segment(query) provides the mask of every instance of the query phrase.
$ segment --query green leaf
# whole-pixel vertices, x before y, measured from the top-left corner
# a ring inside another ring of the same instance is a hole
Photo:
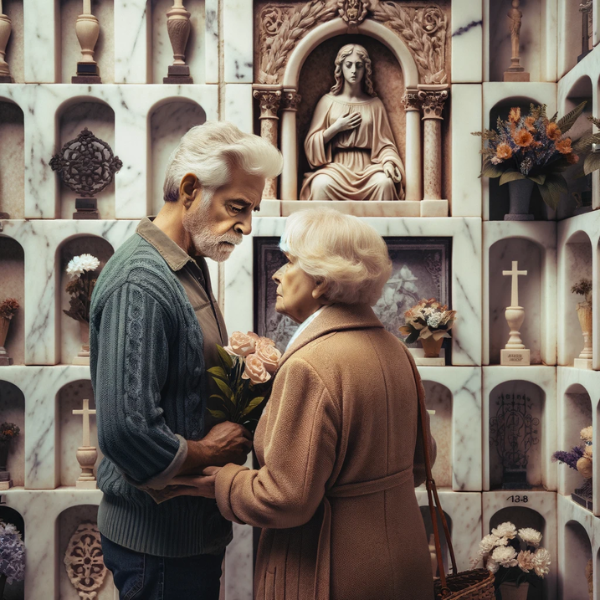
[[[587,175],[592,172],[596,170],[600,169],[600,153],[591,153],[586,156],[583,167],[584,174]]]
[[[596,143],[596,144],[600,143],[600,133],[590,133],[584,135],[575,143],[572,146],[573,151],[578,154],[586,153],[590,152],[592,148],[592,144]]]
[[[228,416],[223,411],[217,410],[208,409],[211,415],[216,418],[219,419],[227,420]]]
[[[569,113],[561,118],[557,123],[557,125],[563,134],[569,131],[583,111],[588,101],[583,101]]]
[[[413,343],[417,341],[419,337],[419,332],[417,331],[415,331],[404,340],[406,344],[410,344]]]
[[[556,174],[550,174],[546,179],[545,184],[538,186],[544,201],[547,205],[553,209],[556,209],[560,201],[561,194],[568,192],[568,186],[566,181],[562,175]]]
[[[206,371],[216,377],[218,377],[222,379],[227,382],[229,379],[225,371],[222,367],[212,367]]]
[[[550,120],[550,122],[556,122],[558,116],[558,112],[555,112],[555,113]]]
[[[260,405],[264,400],[264,396],[260,396],[262,397],[257,397],[253,399],[243,411],[241,416],[245,416],[247,415]]]
[[[545,174],[538,174],[540,175],[533,176],[529,176],[529,179],[540,185],[544,185],[547,175]]]
[[[500,178],[499,185],[503,185],[506,183],[513,181],[526,179],[526,176],[519,171],[515,170],[509,170],[504,172]]]
[[[233,393],[231,389],[228,384],[220,379],[214,379],[214,380],[217,385],[222,392],[224,393],[226,398],[231,401],[234,402]]]
[[[216,346],[217,350],[220,357],[220,358],[226,367],[230,370],[233,366],[233,360],[231,356],[222,346],[218,345]]]
[[[500,177],[504,173],[506,169],[492,164],[489,160],[484,160],[480,177],[495,178]]]

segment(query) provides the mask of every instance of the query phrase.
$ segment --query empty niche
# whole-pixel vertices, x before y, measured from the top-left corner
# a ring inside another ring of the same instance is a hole
[[[489,191],[489,220],[503,220],[505,214],[509,213],[509,184],[499,185],[499,178],[488,179]],[[511,108],[516,107],[521,108],[521,114],[525,115],[529,113],[531,104],[539,105],[543,103],[531,98],[525,97],[514,97],[504,99],[499,102],[490,110],[488,126],[491,130],[496,130],[497,118],[507,119]],[[529,209],[529,213],[533,215],[535,220],[547,220],[547,210],[540,193],[538,187],[534,185]]]
[[[82,60],[81,49],[76,33],[77,18],[82,12],[82,0],[56,0],[60,7],[60,30],[57,34],[57,39],[60,47],[57,51],[60,58],[60,67],[58,71],[60,75],[60,83],[71,83],[73,76],[77,75],[77,63]],[[94,59],[98,65],[102,83],[114,83],[114,0],[92,0],[91,4],[92,14],[98,19],[100,28],[98,40],[95,46]]]
[[[11,219],[24,219],[24,115],[20,107],[12,101],[0,98],[0,144],[0,213],[7,213]]]
[[[564,539],[565,543],[564,560],[565,560],[562,573],[562,600],[585,600],[592,595],[588,596],[589,587],[587,574],[590,568],[588,565],[592,560],[592,552],[590,539],[584,527],[579,523],[575,521],[569,521],[565,526]]]
[[[57,335],[60,351],[60,364],[72,364],[75,357],[80,351],[82,344],[82,324],[65,314],[63,310],[69,310],[71,296],[64,290],[70,278],[66,271],[69,261],[76,256],[89,253],[100,261],[99,272],[114,253],[112,246],[105,239],[91,235],[74,237],[62,243],[57,250],[57,261],[58,305],[60,313],[57,322],[59,329]]]
[[[25,459],[25,446],[24,442],[25,434],[25,401],[24,396],[20,389],[12,383],[0,380],[0,423],[8,422],[13,423],[19,427],[20,431],[19,435],[11,441],[9,450],[7,467],[14,487],[24,487]]]
[[[77,99],[62,106],[59,112],[59,141],[56,149],[57,153],[66,143],[76,139],[82,131],[86,128],[110,146],[117,157],[118,153],[114,146],[115,137],[114,128],[115,117],[113,109],[101,100],[87,99]],[[114,180],[97,195],[99,216],[100,219],[115,219],[115,185]],[[73,191],[61,181],[59,181],[60,218],[67,219],[72,219],[75,211],[75,198],[82,196]]]
[[[434,530],[429,506],[420,506],[421,515],[425,526],[432,564],[432,571],[436,577],[439,577],[439,568],[435,551],[434,538]],[[439,532],[443,563],[445,572],[448,573],[449,569],[450,561],[448,546],[441,518],[436,512],[437,527]],[[452,519],[445,511],[443,511],[454,547],[455,543],[453,538]]]
[[[81,468],[76,456],[77,449],[82,446],[83,426],[84,416],[73,414],[73,410],[81,410],[83,406],[83,399],[89,399],[89,409],[95,410],[94,394],[90,380],[81,380],[67,384],[60,389],[57,396],[58,403],[60,446],[59,450],[60,470],[60,486],[74,486],[81,473]],[[99,448],[95,415],[90,415],[90,444],[98,450],[98,459],[95,465],[94,474],[103,456]]]
[[[11,32],[6,49],[6,54],[5,59],[9,66],[11,75],[15,83],[24,83],[24,41],[23,0],[3,0],[2,6],[4,14],[8,16],[11,21]],[[0,139],[3,139],[1,132]]]
[[[0,520],[7,524],[14,524],[21,535],[24,542],[25,540],[25,527],[24,520],[20,513],[13,508],[4,505],[0,507]],[[24,580],[10,584],[7,583],[5,589],[4,588],[3,600],[24,600]]]
[[[5,343],[6,352],[15,365],[24,363],[24,312],[25,308],[24,295],[24,251],[20,244],[14,239],[0,235],[0,279],[0,303],[9,298],[15,299],[19,304],[20,308],[10,321],[8,333]]]
[[[200,105],[193,101],[182,99],[170,99],[165,102],[161,103],[154,108],[149,116],[150,138],[152,147],[151,158],[152,162],[148,169],[149,210],[150,214],[157,214],[164,204],[163,195],[163,184],[170,155],[180,142],[181,138],[191,127],[203,124],[206,120],[206,114]]]
[[[163,78],[168,76],[168,68],[174,62],[173,49],[169,37],[167,27],[167,13],[173,6],[173,0],[151,0],[152,8],[152,32],[151,39],[152,83],[163,83]],[[190,75],[193,79],[194,84],[205,83],[205,0],[184,0],[184,7],[190,14],[190,32],[185,51],[185,63],[190,67]]]
[[[558,34],[560,41],[558,51],[558,79],[574,67],[583,56],[593,49],[592,20],[592,11],[586,13],[584,18],[578,7],[586,2],[571,2],[565,1],[560,3],[563,14],[559,16],[558,27],[562,29]],[[596,10],[597,6],[593,8]]]
[[[430,416],[431,433],[437,444],[437,451],[436,460],[432,471],[436,484],[440,488],[445,487],[452,488],[452,419],[453,399],[452,394],[446,386],[435,382],[423,380],[423,384],[426,392],[426,404],[428,410],[435,410],[435,414]]]
[[[565,296],[564,332],[565,338],[562,342],[564,350],[564,364],[570,366],[574,365],[574,359],[579,357],[584,347],[584,341],[581,323],[579,319],[578,304],[585,302],[585,296],[570,292],[572,287],[577,284],[583,279],[592,280],[592,248],[590,239],[585,232],[579,231],[570,237],[565,246],[565,262],[564,266],[565,282],[561,287]],[[586,323],[585,307],[581,307],[581,317],[584,324]]]
[[[544,477],[542,462],[542,450],[545,446],[544,418],[545,404],[545,393],[540,387],[533,383],[525,381],[508,381],[500,384],[492,390],[488,399],[490,420],[488,424],[489,430],[490,489],[516,490],[521,489],[543,489]]]
[[[542,255],[543,249],[536,243],[524,238],[510,237],[494,243],[489,250],[489,352],[490,364],[500,364],[500,352],[509,340],[509,327],[505,317],[505,309],[511,305],[511,277],[502,275],[502,270],[511,270],[513,261],[518,261],[518,269],[527,271],[527,276],[519,276],[519,305],[525,309],[525,316],[520,332],[525,348],[530,349],[530,364],[541,364],[541,309]]]
[[[64,559],[71,537],[82,523],[97,523],[98,505],[76,505],[65,510],[57,517],[58,537],[58,554],[56,562],[58,566],[59,574],[58,582],[59,586],[59,599],[64,600],[81,600],[75,588],[70,582],[64,562]],[[107,570],[105,578],[95,597],[95,600],[114,600],[114,585],[111,571]]]

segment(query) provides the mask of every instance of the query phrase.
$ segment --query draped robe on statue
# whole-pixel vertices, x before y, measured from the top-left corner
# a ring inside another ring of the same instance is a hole
[[[404,198],[403,184],[405,176],[403,164],[398,154],[386,111],[381,100],[377,96],[364,101],[349,102],[327,93],[318,101],[304,146],[306,155],[311,167],[318,170],[305,174],[299,200],[398,200]],[[340,117],[349,112],[360,112],[362,119],[361,124],[354,129],[341,132],[325,145],[323,133]],[[402,174],[402,183],[399,187],[382,171],[385,162],[392,162]]]

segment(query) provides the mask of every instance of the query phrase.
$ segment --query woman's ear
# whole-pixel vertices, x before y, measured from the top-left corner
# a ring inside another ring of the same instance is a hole
[[[195,175],[191,173],[187,173],[182,179],[180,183],[180,198],[183,202],[186,209],[189,209],[193,202],[196,196],[198,179]]]
[[[327,282],[325,281],[316,281],[316,285],[312,292],[312,296],[315,300],[321,298],[325,293],[327,289]]]

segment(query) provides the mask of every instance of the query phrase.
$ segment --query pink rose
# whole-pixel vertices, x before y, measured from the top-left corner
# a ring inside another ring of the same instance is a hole
[[[238,356],[245,357],[254,352],[256,343],[255,339],[248,335],[238,331],[236,331],[230,336],[229,345],[225,348],[228,352]]]
[[[249,379],[254,384],[261,384],[271,380],[271,374],[266,369],[261,359],[255,354],[249,354],[245,360],[245,369],[242,375],[242,379]]]
[[[274,347],[275,346],[275,342],[269,338],[265,337],[259,337],[259,341],[262,343],[267,344]]]
[[[269,373],[273,373],[277,370],[281,357],[281,353],[275,346],[271,344],[271,340],[265,340],[265,338],[261,338],[258,342],[256,348],[256,355],[263,363],[266,369]]]

